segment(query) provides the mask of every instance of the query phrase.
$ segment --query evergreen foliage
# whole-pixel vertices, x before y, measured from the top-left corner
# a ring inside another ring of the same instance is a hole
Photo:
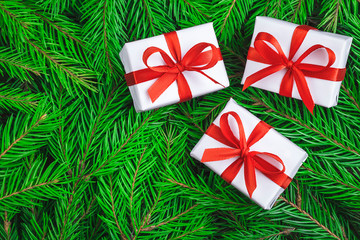
[[[258,0],[222,0],[216,1],[198,0],[62,0],[0,0],[0,239],[198,239],[360,239],[360,233],[360,33],[359,2],[355,0]],[[301,101],[284,97],[252,87],[242,93],[241,79],[256,15],[264,15],[301,24],[306,24],[328,31],[348,35],[354,38],[348,63],[346,78],[341,87],[338,106],[328,109],[316,106],[312,116]],[[306,151],[309,157],[284,193],[280,197],[271,211],[263,210],[210,170],[189,156],[190,151],[231,97]],[[182,103],[143,113],[136,113],[123,76],[124,72],[118,55],[124,43],[211,21],[214,25],[231,83],[227,89]]]

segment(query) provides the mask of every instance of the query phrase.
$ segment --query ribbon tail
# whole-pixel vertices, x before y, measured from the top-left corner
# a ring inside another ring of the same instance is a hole
[[[251,85],[264,78],[285,68],[285,66],[281,65],[274,65],[267,67],[247,77],[244,83],[243,89],[242,89],[243,91]]]
[[[226,88],[224,85],[214,79],[203,72],[203,71],[200,70],[196,71],[200,73],[209,79],[216,84],[218,84],[222,86],[224,88]]]
[[[230,165],[225,169],[221,175],[221,176],[227,183],[231,184],[231,183],[237,175],[242,167],[243,161],[241,158],[239,158],[236,160]]]
[[[254,161],[250,156],[246,156],[247,160],[244,164],[244,168],[245,184],[250,197],[251,198],[253,193],[257,186],[256,180],[255,167]]]
[[[300,70],[296,69],[294,69],[295,72],[294,77],[299,93],[302,100],[309,111],[313,114],[313,110],[315,105],[311,95],[310,90],[308,86],[304,75]]]
[[[293,79],[293,75],[292,70],[288,70],[284,76],[281,83],[279,93],[281,96],[290,97],[292,96],[293,84],[294,83]]]
[[[178,91],[180,99],[180,102],[182,102],[190,100],[192,98],[192,94],[189,86],[187,82],[187,81],[182,73],[179,73],[177,77]]]
[[[168,74],[170,73],[166,73],[161,76],[161,77],[157,79],[147,91],[149,95],[152,102],[155,102],[164,91],[176,80],[177,74],[172,74],[174,73]]]

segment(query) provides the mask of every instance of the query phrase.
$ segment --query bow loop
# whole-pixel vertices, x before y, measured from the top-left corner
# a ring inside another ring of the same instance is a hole
[[[209,128],[205,134],[230,147],[205,149],[202,157],[201,162],[209,162],[225,160],[236,158],[223,172],[221,176],[224,180],[230,183],[233,181],[239,172],[242,166],[244,166],[244,172],[245,184],[248,192],[251,197],[257,185],[256,180],[256,169],[261,172],[277,184],[282,187],[286,188],[286,184],[290,183],[289,177],[284,173],[285,169],[285,166],[282,160],[275,154],[264,152],[251,151],[250,147],[264,137],[271,128],[269,125],[261,121],[257,124],[247,140],[245,134],[242,122],[239,116],[236,112],[231,111],[223,114],[220,118],[220,127],[213,124]],[[260,155],[265,155],[281,165],[283,169],[278,169],[277,167],[263,159]],[[239,132],[239,138],[236,137],[234,133],[235,129],[230,127],[230,116],[235,120],[235,124]]]

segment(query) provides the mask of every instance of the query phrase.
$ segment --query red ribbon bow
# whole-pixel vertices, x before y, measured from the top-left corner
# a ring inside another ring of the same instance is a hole
[[[284,173],[285,169],[285,166],[283,162],[277,155],[267,152],[251,151],[249,148],[267,134],[271,127],[263,121],[259,122],[251,133],[248,139],[246,140],[244,129],[240,118],[237,113],[231,111],[222,115],[220,119],[220,127],[212,124],[206,132],[206,134],[218,141],[230,147],[228,148],[218,148],[206,149],[202,157],[201,162],[208,162],[226,160],[234,157],[238,157],[232,164],[227,167],[221,175],[222,178],[229,183],[231,183],[237,175],[243,164],[244,166],[244,174],[246,187],[251,199],[252,195],[257,186],[256,180],[255,169],[257,169],[267,177],[284,189],[289,185],[292,179]],[[236,138],[229,124],[229,114],[236,120],[239,132],[239,139]],[[261,155],[266,155],[282,165],[282,169],[278,169],[278,168],[261,157]]]
[[[143,54],[143,61],[147,68],[126,74],[125,76],[128,86],[148,81],[153,79],[158,78],[148,90],[148,93],[153,103],[174,81],[177,81],[179,97],[181,102],[186,101],[192,98],[192,94],[186,79],[183,74],[183,71],[195,71],[205,76],[215,83],[225,87],[202,71],[208,69],[216,65],[218,61],[223,59],[222,58],[220,50],[212,44],[203,42],[196,44],[181,59],[181,49],[179,40],[176,32],[164,33],[165,39],[173,59],[164,51],[157,47],[150,47],[145,50]],[[160,54],[166,65],[156,66],[148,66],[148,60],[154,53],[160,53]],[[211,50],[203,51],[210,46]]]
[[[334,52],[330,49],[322,45],[318,44],[315,45],[306,50],[296,61],[292,61],[294,56],[298,50],[306,36],[309,30],[316,30],[316,29],[305,25],[301,25],[296,27],[292,37],[290,49],[289,57],[287,58],[275,37],[268,33],[264,32],[260,32],[256,37],[254,43],[254,47],[250,47],[247,59],[253,61],[254,61],[271,65],[253,74],[246,78],[243,88],[244,90],[251,85],[264,78],[283,69],[288,69],[282,80],[280,87],[279,94],[283,96],[292,97],[293,83],[295,82],[301,98],[308,109],[313,113],[314,103],[308,86],[305,77],[310,77],[333,81],[341,81],[344,79],[346,68],[333,68],[329,67],[335,62],[336,57]],[[303,63],[302,62],[308,55],[321,48],[326,50],[328,57],[326,66]],[[272,44],[271,48],[267,43]],[[272,47],[273,47],[277,50],[275,51]]]

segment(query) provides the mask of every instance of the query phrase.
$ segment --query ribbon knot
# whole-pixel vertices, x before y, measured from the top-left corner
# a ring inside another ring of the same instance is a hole
[[[178,70],[178,72],[182,72],[186,69],[185,68],[181,63],[180,61],[180,63],[176,63],[175,66]]]
[[[214,67],[218,61],[222,60],[220,49],[209,43],[201,42],[195,45],[182,57],[180,43],[176,32],[165,33],[164,35],[171,57],[163,50],[157,47],[150,47],[145,50],[143,54],[143,61],[147,68],[126,74],[125,76],[128,86],[148,81],[153,79],[158,78],[150,87],[147,91],[152,102],[156,101],[159,97],[172,83],[176,81],[178,86],[178,91],[181,102],[191,99],[192,95],[191,91],[183,72],[186,71],[194,71],[203,75],[215,83],[225,87],[202,71]],[[148,63],[149,58],[155,53],[159,53],[162,59],[165,64],[158,66],[150,66]],[[210,50],[204,50],[210,48]]]
[[[248,154],[250,149],[246,147],[247,148],[240,149],[240,158],[245,159],[247,158]]]
[[[254,43],[254,47],[250,47],[249,50],[247,59],[253,61],[271,65],[247,77],[244,83],[243,90],[266,77],[275,73],[287,67],[287,71],[282,79],[279,91],[280,96],[292,97],[293,86],[295,81],[300,96],[304,103],[311,113],[313,114],[314,102],[305,77],[310,77],[333,81],[341,81],[344,79],[346,68],[331,68],[331,65],[336,61],[336,55],[331,49],[319,44],[314,45],[308,49],[293,63],[293,59],[296,53],[302,44],[307,34],[311,30],[318,30],[316,29],[305,25],[301,25],[295,28],[290,45],[289,58],[285,55],[277,39],[271,34],[264,32],[259,32],[256,37]],[[324,66],[304,63],[302,62],[305,58],[318,49],[324,49],[327,54],[327,64]],[[267,44],[268,43],[273,46],[271,47]]]
[[[271,127],[262,121],[259,122],[251,133],[247,140],[246,140],[244,129],[240,118],[237,113],[231,111],[223,114],[220,119],[220,127],[212,124],[206,132],[207,135],[229,147],[205,149],[202,157],[201,162],[208,162],[226,160],[233,158],[237,158],[222,172],[221,177],[230,184],[234,180],[243,165],[244,167],[244,172],[245,184],[250,197],[251,197],[257,186],[256,179],[256,169],[278,185],[284,189],[291,183],[291,178],[284,173],[285,169],[285,166],[282,160],[276,155],[271,153],[265,152],[251,151],[250,147],[264,137],[271,128]],[[228,116],[232,116],[235,120],[239,133],[239,138],[235,137],[229,123]],[[272,160],[272,163],[266,160],[261,156],[266,156]],[[281,165],[281,169],[279,169],[277,165]]]
[[[287,62],[286,66],[288,69],[292,69],[293,67],[293,63],[294,65],[293,60],[292,62],[291,60]]]

